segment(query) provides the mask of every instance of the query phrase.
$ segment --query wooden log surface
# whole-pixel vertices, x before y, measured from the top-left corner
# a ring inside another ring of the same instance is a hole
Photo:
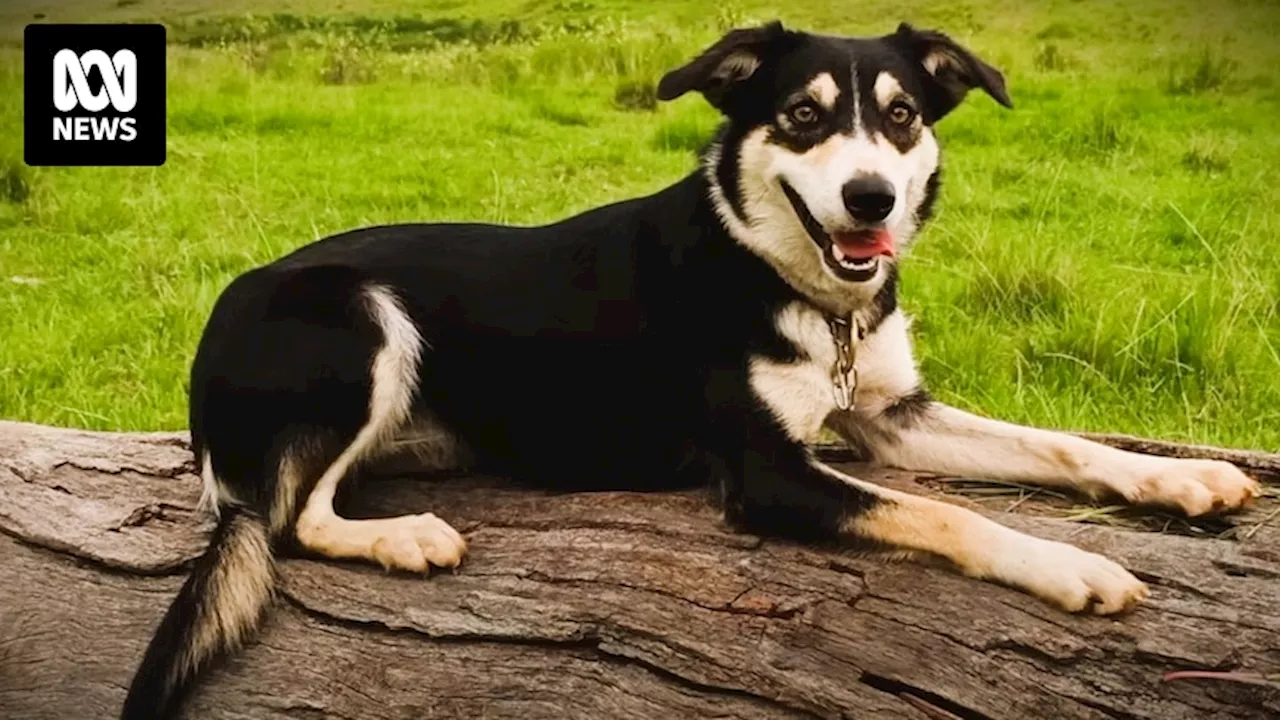
[[[965,504],[1019,530],[1080,545],[1120,561],[1153,586],[1152,600],[1120,619],[1070,616],[1014,591],[962,577],[948,570],[737,534],[725,527],[703,492],[550,494],[520,490],[491,477],[431,479],[405,476],[366,479],[345,512],[361,517],[432,510],[470,536],[470,554],[460,569],[423,579],[362,565],[294,559],[281,562],[282,595],[257,641],[206,676],[188,710],[192,718],[520,718],[905,718],[916,720],[995,718],[1271,718],[1280,716],[1280,688],[1215,678],[1163,681],[1172,670],[1280,673],[1280,525],[1274,493],[1245,515],[1215,524],[1103,525],[1067,521],[1082,502],[1032,490],[1012,495],[956,494],[949,480],[848,466],[868,480]],[[199,485],[184,433],[111,434],[0,422],[0,718],[113,718],[148,637],[207,538],[212,522],[195,511]]]

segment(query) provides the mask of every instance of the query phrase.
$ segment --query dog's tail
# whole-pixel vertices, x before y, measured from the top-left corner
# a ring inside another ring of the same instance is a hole
[[[215,658],[237,647],[258,627],[273,596],[276,584],[275,564],[267,527],[257,514],[247,509],[232,506],[223,508],[222,516],[205,553],[199,560],[166,613],[148,647],[129,689],[120,720],[158,720],[174,718],[193,681]]]

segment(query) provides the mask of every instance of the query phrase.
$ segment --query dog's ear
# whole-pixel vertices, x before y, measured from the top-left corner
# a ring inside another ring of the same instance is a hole
[[[1006,108],[1013,108],[1002,73],[942,33],[931,30],[919,30],[903,22],[892,37],[909,57],[922,68],[934,120],[939,119],[955,108],[971,89],[980,88]]]
[[[698,91],[716,108],[724,112],[726,96],[733,87],[752,76],[772,52],[776,52],[784,38],[789,34],[778,20],[758,27],[734,29],[687,64],[665,74],[657,86],[657,97],[664,101],[675,99],[691,91]]]

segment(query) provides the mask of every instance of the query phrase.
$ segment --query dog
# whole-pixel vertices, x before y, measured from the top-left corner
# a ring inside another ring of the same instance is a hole
[[[939,146],[933,129],[974,89],[1011,108],[1003,74],[943,33],[903,24],[885,36],[853,38],[799,32],[775,23],[736,29],[659,80],[659,100],[699,92],[724,118],[695,171],[665,189],[536,228],[456,223],[373,226],[327,237],[236,278],[217,299],[197,349],[190,375],[190,431],[208,503],[220,518],[209,545],[160,623],[128,691],[122,719],[173,718],[200,672],[250,638],[273,599],[276,553],[289,549],[418,573],[459,564],[468,548],[464,537],[431,512],[380,519],[344,519],[334,509],[335,493],[354,469],[407,444],[424,468],[490,471],[544,488],[657,490],[706,483],[715,488],[727,522],[743,531],[804,542],[845,542],[945,559],[966,575],[1013,586],[1069,612],[1120,613],[1148,596],[1146,585],[1113,561],[1070,545],[1026,536],[958,506],[884,488],[846,475],[816,460],[808,444],[825,426],[885,466],[938,474],[1022,481],[1177,509],[1190,516],[1241,508],[1260,492],[1256,482],[1225,462],[1162,458],[1125,452],[1073,436],[981,418],[930,399],[913,361],[908,319],[896,302],[900,255],[929,217],[940,186]]]

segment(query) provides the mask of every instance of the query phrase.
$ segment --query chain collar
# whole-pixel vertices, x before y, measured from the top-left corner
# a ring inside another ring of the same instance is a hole
[[[831,370],[834,397],[837,408],[843,412],[852,408],[857,382],[856,358],[857,344],[863,337],[863,329],[853,318],[852,313],[848,316],[841,316],[823,312],[832,334],[836,357]]]

